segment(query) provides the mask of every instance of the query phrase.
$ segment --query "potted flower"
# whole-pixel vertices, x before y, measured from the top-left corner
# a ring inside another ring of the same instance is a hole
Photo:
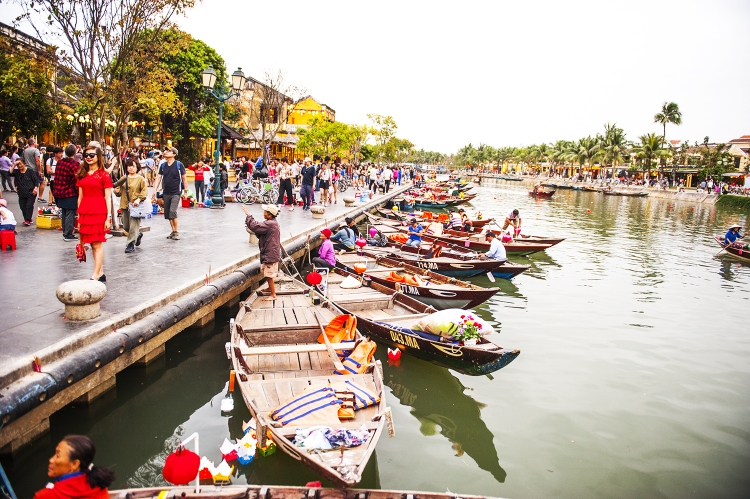
[[[471,346],[476,345],[478,340],[481,336],[482,325],[471,315],[462,315],[460,320],[457,325],[458,327],[458,331],[454,336],[466,346]]]

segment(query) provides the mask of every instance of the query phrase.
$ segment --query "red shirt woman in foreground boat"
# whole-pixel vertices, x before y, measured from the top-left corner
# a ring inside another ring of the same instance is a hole
[[[34,499],[109,499],[108,487],[115,479],[114,472],[107,468],[94,466],[93,461],[96,451],[92,440],[85,436],[77,435],[68,435],[57,445],[55,454],[49,459],[48,476],[56,481],[35,494]]]

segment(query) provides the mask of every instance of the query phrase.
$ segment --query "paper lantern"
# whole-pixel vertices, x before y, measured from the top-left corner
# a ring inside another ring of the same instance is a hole
[[[359,274],[360,274],[364,273],[367,269],[367,265],[364,263],[357,263],[353,265],[353,269]]]
[[[310,272],[306,277],[306,280],[309,285],[314,286],[320,284],[322,281],[322,277],[320,273],[312,271],[314,272]]]
[[[176,450],[167,457],[163,470],[163,477],[169,482],[175,485],[186,485],[196,478],[199,470],[200,458],[197,454],[180,446]]]
[[[371,238],[374,238],[377,234],[377,229],[376,229],[373,227],[372,226],[369,230],[369,234]]]
[[[358,238],[355,242],[355,245],[359,247],[361,249],[367,245],[367,241],[362,238]]]

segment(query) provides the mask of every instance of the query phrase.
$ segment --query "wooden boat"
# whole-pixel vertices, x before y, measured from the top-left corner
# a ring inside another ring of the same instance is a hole
[[[600,190],[602,190],[592,186],[584,186],[583,189],[584,191],[589,192],[600,192]]]
[[[444,276],[456,278],[466,278],[491,273],[495,277],[511,279],[529,269],[530,265],[517,264],[504,260],[478,259],[476,253],[469,250],[469,255],[451,252],[447,247],[437,258],[425,258],[431,247],[415,247],[403,245],[400,246],[374,247],[366,247],[363,254],[373,258],[371,265],[375,265],[376,259],[382,256],[399,262],[435,272]]]
[[[470,308],[480,305],[496,294],[500,289],[496,287],[485,288],[438,274],[434,272],[388,258],[374,255],[371,259],[377,259],[374,263],[375,269],[372,264],[368,266],[367,274],[372,280],[388,288],[399,291],[439,310],[450,308]],[[337,267],[351,273],[355,273],[354,265],[363,262],[366,258],[353,253],[337,255]],[[389,280],[394,274],[408,278],[409,283]],[[425,284],[419,284],[420,279]],[[413,277],[418,275],[419,279]]]
[[[186,486],[176,486],[109,490],[109,499],[152,499],[175,498],[206,499],[381,499],[495,499],[492,497],[461,494],[448,492],[444,493],[371,489],[344,489],[292,486],[238,485],[219,486],[211,485],[201,485],[200,492],[196,492],[194,487]]]
[[[310,297],[304,297],[309,288],[299,281],[288,278],[276,282],[278,300],[264,301],[262,295],[267,293],[267,287],[260,288],[241,304],[231,335],[231,359],[241,394],[255,420],[259,435],[265,434],[264,428],[269,429],[273,440],[280,449],[330,480],[338,487],[354,486],[359,480],[384,428],[386,407],[383,387],[382,368],[378,362],[373,362],[364,373],[344,376],[334,374],[335,369],[343,370],[333,350],[352,349],[351,343],[328,345],[318,344],[317,339],[324,325],[345,312],[326,301],[319,305],[312,305]],[[295,426],[291,421],[285,426],[271,419],[271,412],[310,386],[325,386],[350,381],[379,398],[376,404],[356,411],[354,420],[328,425],[335,429],[356,429],[365,424],[370,436],[362,445],[333,452],[324,452],[297,447],[293,442],[296,430],[311,425]],[[364,301],[375,293],[364,290],[347,290],[348,295]]]
[[[529,195],[533,197],[545,198],[549,198],[553,196],[554,195],[556,191],[554,190],[551,190],[547,191],[529,191]]]
[[[630,192],[626,191],[608,190],[602,190],[603,194],[611,196],[639,197],[643,197],[648,196],[648,192],[644,191]]]
[[[525,180],[523,178],[519,178],[511,175],[500,175],[498,178],[509,181],[521,181]]]
[[[447,203],[439,202],[433,200],[429,200],[420,198],[415,198],[413,206],[417,208],[428,208],[432,209],[443,208],[447,207],[449,205]]]
[[[420,222],[432,222],[440,219],[441,215],[447,222],[446,214],[440,214],[436,215],[431,212],[419,212],[409,213],[397,212],[380,207],[376,207],[375,211],[380,217],[392,220],[406,221],[415,218]],[[481,228],[494,221],[494,218],[486,218],[478,219],[471,219],[473,230],[481,230]]]
[[[436,364],[469,375],[482,375],[494,372],[506,366],[520,354],[520,350],[512,350],[506,349],[482,337],[475,346],[467,346],[430,334],[413,330],[414,321],[435,311],[433,307],[415,300],[414,297],[398,293],[394,289],[381,285],[373,278],[369,288],[382,294],[386,299],[387,307],[377,306],[355,310],[348,309],[355,302],[341,303],[335,297],[331,299],[342,309],[357,316],[359,329],[376,341]],[[336,273],[329,277],[329,287],[332,279],[341,279],[352,274],[345,270],[337,269]]]
[[[714,236],[714,240],[722,247],[725,248],[725,252],[731,256],[737,259],[746,263],[750,263],[750,250],[745,250],[731,246],[726,248],[724,242],[724,236]]]

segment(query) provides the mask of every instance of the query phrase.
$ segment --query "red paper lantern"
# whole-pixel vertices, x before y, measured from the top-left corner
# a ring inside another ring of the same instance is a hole
[[[359,238],[355,241],[355,245],[359,247],[360,249],[366,246],[367,244],[366,240],[362,239],[364,238]]]
[[[196,478],[199,470],[200,462],[200,457],[195,453],[180,446],[176,450],[167,457],[163,470],[163,477],[169,482],[175,485],[186,485]]]
[[[313,286],[320,284],[322,282],[322,278],[321,274],[313,271],[309,273],[306,277],[307,283]]]

